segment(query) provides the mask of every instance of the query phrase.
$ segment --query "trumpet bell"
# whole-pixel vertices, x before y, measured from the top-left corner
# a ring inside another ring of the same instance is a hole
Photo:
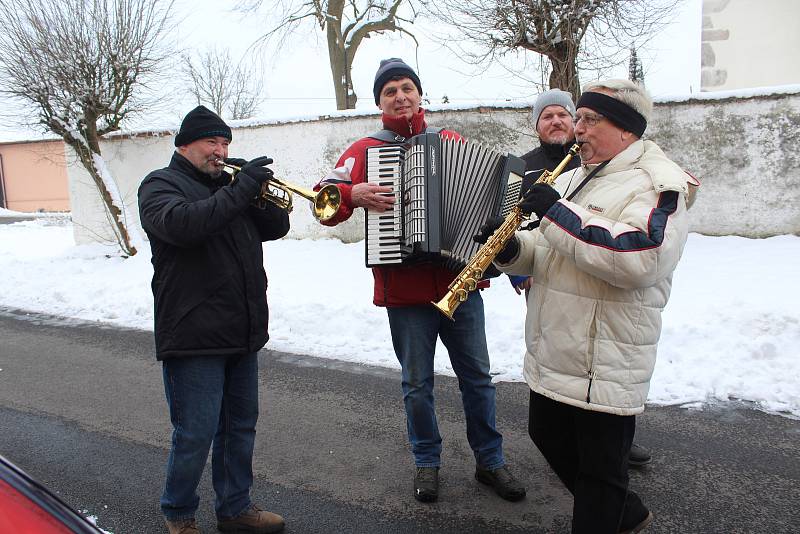
[[[313,198],[313,204],[312,208],[315,218],[322,222],[326,221],[333,217],[338,210],[341,203],[341,194],[339,188],[332,184],[328,184],[320,189]]]

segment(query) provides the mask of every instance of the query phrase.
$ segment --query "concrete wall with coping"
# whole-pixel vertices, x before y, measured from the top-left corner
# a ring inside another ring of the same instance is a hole
[[[737,235],[759,237],[800,232],[800,157],[795,149],[800,141],[800,88],[791,91],[766,94],[713,95],[706,92],[701,98],[657,102],[646,135],[661,145],[667,154],[702,182],[695,205],[690,212],[691,231],[712,235]],[[251,158],[265,154],[275,158],[273,168],[277,176],[293,184],[309,188],[333,168],[340,154],[354,141],[380,128],[378,115],[364,113],[280,123],[235,125],[231,157]],[[499,151],[520,155],[537,145],[529,119],[529,108],[442,109],[428,112],[429,125],[447,127]],[[173,132],[149,132],[132,135],[121,135],[102,142],[101,149],[126,201],[135,204],[138,184],[149,171],[167,165],[173,151]],[[98,195],[88,175],[72,158],[68,158],[71,197],[77,242],[110,241],[106,219]],[[307,200],[296,198],[289,237],[298,239],[337,238],[349,243],[363,239],[363,216],[360,209],[348,222],[333,228],[323,227],[312,218]]]

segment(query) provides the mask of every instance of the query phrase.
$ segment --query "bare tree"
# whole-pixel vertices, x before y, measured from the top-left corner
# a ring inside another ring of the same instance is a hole
[[[0,79],[0,93],[20,102],[40,126],[60,136],[75,152],[97,187],[117,243],[124,254],[133,256],[142,238],[137,230],[129,231],[127,223],[131,219],[122,197],[101,155],[99,142],[102,137],[119,129],[126,118],[145,109],[149,102],[137,97],[148,75],[152,73],[163,58],[158,52],[161,41],[167,32],[168,16],[174,0],[0,0],[0,10],[4,15],[0,37],[0,65],[4,74]]]
[[[576,99],[580,93],[578,69],[602,71],[623,61],[623,55],[633,43],[642,44],[659,28],[668,22],[675,6],[682,0],[438,0],[427,4],[431,15],[457,29],[461,42],[465,39],[478,46],[479,52],[464,50],[464,57],[477,64],[483,64],[511,51],[522,49],[544,55],[548,60],[550,71],[549,86],[571,92]]]
[[[357,97],[353,89],[351,71],[355,56],[364,39],[376,34],[380,35],[388,31],[395,31],[407,34],[416,41],[413,34],[402,25],[411,25],[417,16],[414,0],[287,0],[281,2],[282,10],[278,15],[280,21],[261,37],[262,43],[274,38],[279,40],[279,46],[303,23],[312,22],[325,32],[328,50],[329,60],[336,100],[337,109],[355,109]],[[244,12],[257,12],[264,2],[263,0],[239,0],[238,9]],[[399,12],[401,5],[407,5],[408,16],[402,16]],[[270,3],[269,10],[281,9]]]
[[[260,96],[263,85],[263,74],[252,64],[246,64],[242,61],[234,62],[227,49],[222,50],[212,47],[194,57],[188,54],[183,54],[183,69],[189,81],[189,90],[194,96],[198,104],[204,104],[211,108],[220,116],[226,116],[232,119],[245,119],[253,116],[262,100]]]

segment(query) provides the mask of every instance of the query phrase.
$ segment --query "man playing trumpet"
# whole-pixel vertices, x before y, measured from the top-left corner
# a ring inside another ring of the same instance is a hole
[[[283,530],[282,516],[256,508],[249,499],[253,481],[252,462],[258,410],[258,352],[268,340],[267,280],[262,258],[262,242],[282,238],[289,230],[288,212],[271,203],[255,207],[254,202],[263,184],[271,178],[270,158],[263,157],[250,161],[226,159],[233,132],[218,115],[200,105],[185,116],[175,140],[176,149],[168,167],[151,172],[138,188],[140,217],[152,250],[156,358],[162,362],[164,384],[173,430],[161,506],[170,534],[199,534],[194,517],[200,500],[196,491],[211,448],[212,452],[212,479],[216,497],[215,509],[220,531],[271,533]],[[222,161],[242,167],[235,180],[223,170]]]
[[[688,236],[689,175],[668,159],[654,142],[641,140],[653,105],[645,89],[624,79],[589,83],[578,102],[573,124],[583,166],[560,176],[552,186],[536,183],[522,201],[522,212],[535,213],[541,222],[537,229],[518,231],[495,258],[495,265],[504,272],[534,277],[527,308],[524,377],[530,388],[529,433],[536,446],[574,497],[572,533],[640,532],[654,519],[634,491],[628,491],[628,458],[635,431],[635,415],[643,411],[656,358],[656,348],[661,329],[661,313],[669,297],[672,276]],[[499,224],[489,220],[475,239],[485,242]]]

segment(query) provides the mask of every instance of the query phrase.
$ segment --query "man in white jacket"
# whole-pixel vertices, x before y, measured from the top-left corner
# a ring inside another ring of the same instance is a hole
[[[554,185],[535,184],[522,203],[523,213],[535,213],[541,221],[538,228],[518,231],[494,260],[500,271],[534,277],[527,303],[524,378],[530,387],[529,434],[540,451],[574,497],[572,533],[596,533],[641,532],[654,518],[635,493],[628,490],[627,462],[635,430],[635,415],[643,411],[655,362],[663,309],[670,294],[672,274],[681,256],[688,232],[689,182],[695,180],[667,158],[655,143],[641,140],[653,103],[644,89],[628,80],[609,80],[587,84],[576,106],[575,135],[581,146],[581,167],[561,175]],[[498,225],[489,220],[475,240],[485,241]]]

